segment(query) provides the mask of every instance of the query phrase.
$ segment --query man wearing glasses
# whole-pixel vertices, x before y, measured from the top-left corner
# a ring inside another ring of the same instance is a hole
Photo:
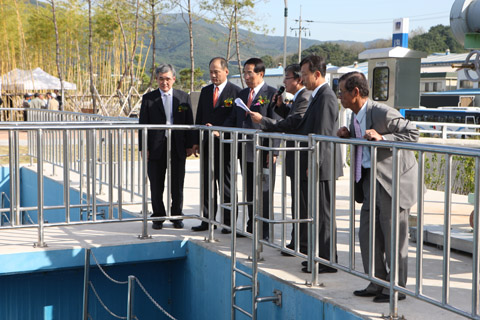
[[[257,112],[251,112],[252,121],[260,125],[262,130],[272,132],[283,132],[296,133],[296,130],[304,115],[307,109],[312,92],[306,89],[302,82],[300,68],[300,64],[293,64],[286,67],[285,72],[285,76],[283,82],[285,86],[285,91],[294,95],[291,106],[285,104],[281,96],[274,96],[275,104],[275,112],[285,119],[279,121],[265,117]],[[294,196],[296,187],[294,181],[295,172],[294,151],[287,152],[285,161],[286,165],[286,175],[290,177],[291,183],[292,211],[292,217],[299,217],[294,212],[295,204],[295,200]],[[287,248],[295,250],[295,240],[294,229],[292,229],[291,243],[287,245]],[[293,141],[287,141],[286,146],[291,148],[295,145]],[[300,248],[301,252],[306,253],[306,248]],[[290,255],[289,253],[282,251],[282,255]]]
[[[147,147],[148,175],[150,182],[152,204],[153,212],[152,217],[162,217],[167,215],[163,201],[163,194],[168,161],[171,163],[171,216],[178,216],[183,215],[183,193],[186,157],[192,155],[193,137],[193,131],[185,130],[172,130],[169,137],[167,131],[150,129],[148,132]],[[142,99],[139,122],[141,124],[153,124],[172,125],[193,124],[193,116],[190,98],[187,93],[173,88],[176,78],[175,70],[171,64],[163,64],[154,70],[159,89],[145,94]],[[181,219],[171,220],[175,228],[183,228],[183,223]],[[153,229],[162,229],[164,221],[153,221]],[[171,153],[167,154],[167,140],[171,139]],[[142,135],[139,133],[139,150],[142,150]]]

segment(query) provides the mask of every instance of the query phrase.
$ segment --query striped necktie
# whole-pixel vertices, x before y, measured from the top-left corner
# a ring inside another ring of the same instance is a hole
[[[355,181],[358,183],[360,181],[361,177],[362,166],[363,146],[359,145],[355,147]],[[355,134],[356,138],[362,138],[360,124],[356,118],[355,117],[354,122]]]

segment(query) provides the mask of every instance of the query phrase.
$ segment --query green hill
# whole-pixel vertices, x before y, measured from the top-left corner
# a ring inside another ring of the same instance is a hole
[[[187,26],[180,14],[160,15],[160,23],[157,30],[156,59],[157,63],[171,63],[179,70],[186,68],[190,68],[189,50],[189,38]],[[205,71],[208,70],[208,63],[213,56],[226,56],[226,35],[229,30],[216,23],[209,23],[202,19],[199,19],[194,22],[193,34],[194,32],[194,45],[195,67],[199,67]],[[258,34],[240,29],[240,37],[244,42],[241,46],[240,50],[241,56],[243,61],[251,57],[260,57],[265,55],[269,55],[273,57],[283,56],[283,37]],[[287,53],[290,54],[297,52],[298,44],[298,38],[292,37],[287,37]],[[302,39],[302,48],[305,49],[313,45],[322,43],[321,41],[308,39]],[[147,47],[150,42],[150,38],[148,38],[143,41]],[[236,58],[232,58],[231,65],[236,64]],[[232,53],[235,51],[234,43],[232,43]]]

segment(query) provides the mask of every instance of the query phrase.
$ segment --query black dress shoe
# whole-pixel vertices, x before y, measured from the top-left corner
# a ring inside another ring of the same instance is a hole
[[[337,269],[321,265],[323,266],[319,266],[319,273],[336,273],[338,271]],[[310,273],[312,272],[308,270],[308,267],[304,267],[303,269],[302,267],[302,271],[306,273]]]
[[[208,230],[208,223],[202,222],[200,225],[192,227],[192,231],[203,231]],[[218,226],[214,225],[214,229],[217,229],[217,227]]]
[[[173,225],[174,228],[179,229],[183,228],[184,227],[184,223],[180,220],[175,220],[177,221],[172,221]]]
[[[353,292],[354,295],[360,297],[373,297],[378,295],[379,294],[375,292],[371,292],[366,289],[362,289],[364,290],[357,290]]]
[[[231,234],[231,231],[225,228],[222,228],[221,233],[224,234]]]
[[[197,226],[194,226],[190,229],[193,231],[197,231],[195,232],[202,231],[208,230],[208,224],[203,222],[201,224]]]
[[[284,257],[285,256],[293,257],[294,255],[289,253],[285,251],[281,251],[281,253]]]
[[[377,295],[374,297],[373,302],[380,303],[386,303],[390,302],[390,296],[386,294],[381,293]],[[404,300],[406,299],[406,295],[401,293],[398,293],[398,299],[399,301]]]
[[[159,221],[153,221],[152,228],[156,230],[159,230],[163,228],[163,222]]]

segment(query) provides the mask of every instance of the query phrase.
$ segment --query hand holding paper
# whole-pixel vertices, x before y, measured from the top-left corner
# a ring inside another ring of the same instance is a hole
[[[251,111],[244,103],[240,98],[236,98],[235,101],[236,105],[240,107],[245,110],[245,111],[250,113]]]

